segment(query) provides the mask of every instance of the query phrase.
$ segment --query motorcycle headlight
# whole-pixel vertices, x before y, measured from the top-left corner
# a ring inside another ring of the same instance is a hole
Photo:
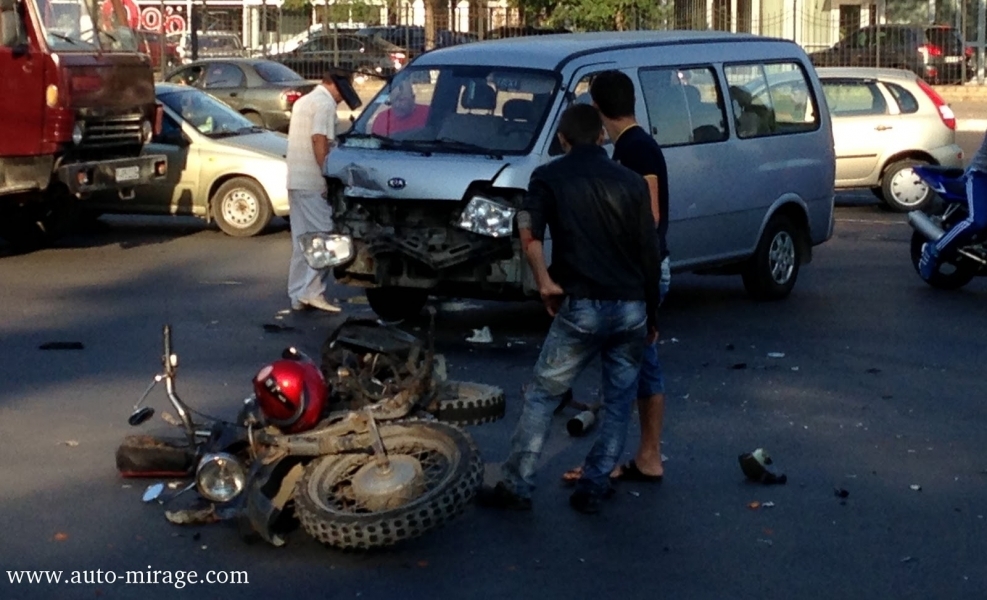
[[[78,122],[73,126],[72,136],[72,140],[74,144],[78,145],[82,143],[84,137],[85,131],[84,125],[82,122]]]
[[[513,231],[513,221],[515,214],[515,209],[499,202],[480,196],[474,196],[463,210],[456,225],[465,230],[492,237],[509,237]]]
[[[200,461],[196,471],[196,483],[198,491],[203,497],[212,502],[225,503],[237,497],[245,489],[247,476],[245,468],[236,457],[226,453],[206,454]]]
[[[320,232],[304,234],[300,236],[299,243],[306,261],[312,268],[318,270],[340,266],[350,261],[354,255],[354,246],[350,236]]]

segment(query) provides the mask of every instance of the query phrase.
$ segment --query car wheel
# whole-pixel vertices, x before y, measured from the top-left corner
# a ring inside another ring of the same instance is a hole
[[[428,298],[428,290],[419,288],[383,287],[367,288],[366,293],[368,303],[373,311],[384,321],[400,321],[417,316],[421,311]]]
[[[258,234],[269,224],[273,213],[268,196],[261,185],[254,180],[246,177],[236,177],[226,182],[217,189],[210,202],[213,215],[222,232],[234,237],[250,237]]]
[[[768,223],[755,251],[742,274],[745,287],[750,296],[759,300],[775,300],[787,297],[795,285],[802,260],[802,245],[800,241],[801,233],[786,216],[774,215]]]
[[[253,125],[264,128],[266,127],[263,117],[259,113],[251,111],[243,112],[243,116],[249,120]]]
[[[890,209],[900,212],[907,212],[913,210],[921,210],[931,199],[933,192],[928,186],[913,170],[912,166],[929,164],[927,162],[913,159],[905,159],[891,164],[886,168],[881,180],[882,199]]]

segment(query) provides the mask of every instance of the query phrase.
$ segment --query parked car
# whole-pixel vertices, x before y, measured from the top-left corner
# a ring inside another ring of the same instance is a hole
[[[803,49],[791,41],[712,31],[641,31],[558,35],[551,40],[535,37],[460,45],[424,53],[394,77],[364,109],[327,160],[323,173],[331,184],[335,232],[352,240],[352,260],[334,269],[337,282],[365,288],[371,308],[384,320],[416,315],[430,295],[504,299],[538,298],[538,292],[520,246],[514,220],[533,170],[564,153],[556,133],[563,109],[586,93],[594,76],[607,69],[620,69],[632,77],[637,88],[636,118],[662,147],[668,165],[670,202],[668,243],[673,271],[740,275],[751,297],[777,300],[791,293],[801,268],[812,259],[812,248],[832,237],[835,163],[830,111],[786,112],[743,89],[780,74],[801,83],[811,107],[824,107],[822,86]],[[804,99],[791,93],[785,98],[776,98],[793,106]]]
[[[408,59],[407,51],[378,37],[364,36],[353,34],[329,34],[317,36],[302,44],[292,52],[278,55],[273,58],[307,78],[314,79],[320,78],[326,69],[334,66],[352,72],[356,78],[379,77],[389,77],[404,67]]]
[[[164,69],[169,69],[180,64],[181,60],[175,43],[166,39],[162,34],[150,31],[138,30],[135,33],[137,37],[138,49],[151,58],[152,65],[155,70]],[[162,62],[162,53],[163,52],[164,59]]]
[[[289,212],[287,195],[286,136],[259,128],[231,108],[207,94],[190,86],[160,83],[155,86],[156,96],[164,112],[161,131],[145,147],[146,153],[167,155],[169,168],[166,183],[137,187],[133,199],[122,199],[116,194],[94,194],[88,200],[88,208],[94,212],[132,214],[194,215],[216,223],[228,235],[239,237],[253,236],[263,231],[274,215],[287,216]]]
[[[231,32],[211,32],[198,32],[198,54],[197,59],[210,58],[228,58],[245,56],[245,52],[239,35]],[[185,31],[168,35],[168,40],[175,44],[181,63],[184,64],[192,61],[191,32]]]
[[[486,32],[485,39],[499,39],[517,37],[537,36],[554,34],[571,33],[570,29],[562,28],[555,28],[537,27],[529,25],[525,26],[503,26],[492,29]]]
[[[165,82],[192,86],[201,89],[241,113],[254,124],[271,130],[287,132],[293,103],[314,88],[316,84],[305,79],[289,68],[275,61],[262,59],[208,59],[191,63],[166,75]]]
[[[421,26],[376,26],[360,29],[357,34],[371,37],[376,36],[390,43],[408,50],[410,60],[425,51],[425,29]],[[443,29],[438,29],[435,35],[435,47],[439,48],[477,41],[479,37],[474,33],[455,32]]]
[[[963,168],[963,152],[955,140],[956,119],[954,113],[941,96],[927,83],[911,71],[864,68],[821,68],[817,70],[831,115],[836,156],[836,188],[869,187],[889,208],[899,211],[922,209],[932,200],[933,194],[925,182],[913,172],[912,166],[925,164]]]
[[[262,47],[261,52],[262,56],[266,50],[266,56],[270,57],[281,54],[290,53],[309,40],[322,34],[323,27],[323,23],[317,23],[312,25],[306,30],[293,35],[281,38]],[[342,27],[333,27],[328,30],[333,34],[353,34],[359,32],[358,28]]]
[[[965,49],[959,32],[952,27],[939,25],[874,25],[865,27],[841,40],[831,48],[811,53],[810,58],[815,66],[839,66],[876,67],[911,70],[931,84],[944,84],[963,83],[971,77],[973,72],[972,54]]]

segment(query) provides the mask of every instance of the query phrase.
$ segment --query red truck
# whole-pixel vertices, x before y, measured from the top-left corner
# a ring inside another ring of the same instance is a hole
[[[164,179],[168,168],[166,157],[141,153],[160,125],[160,113],[155,101],[153,68],[147,55],[140,52],[139,39],[128,23],[128,14],[120,0],[105,0],[101,10],[92,0],[0,0],[0,237],[17,246],[35,246],[50,239],[83,208],[87,193],[117,189],[123,198],[133,195],[133,187]]]

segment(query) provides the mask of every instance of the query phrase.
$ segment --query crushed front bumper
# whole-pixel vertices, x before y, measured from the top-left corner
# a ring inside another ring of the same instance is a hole
[[[57,176],[73,194],[83,194],[113,189],[123,190],[164,180],[167,174],[167,157],[163,155],[144,156],[100,161],[63,163],[57,170]]]

